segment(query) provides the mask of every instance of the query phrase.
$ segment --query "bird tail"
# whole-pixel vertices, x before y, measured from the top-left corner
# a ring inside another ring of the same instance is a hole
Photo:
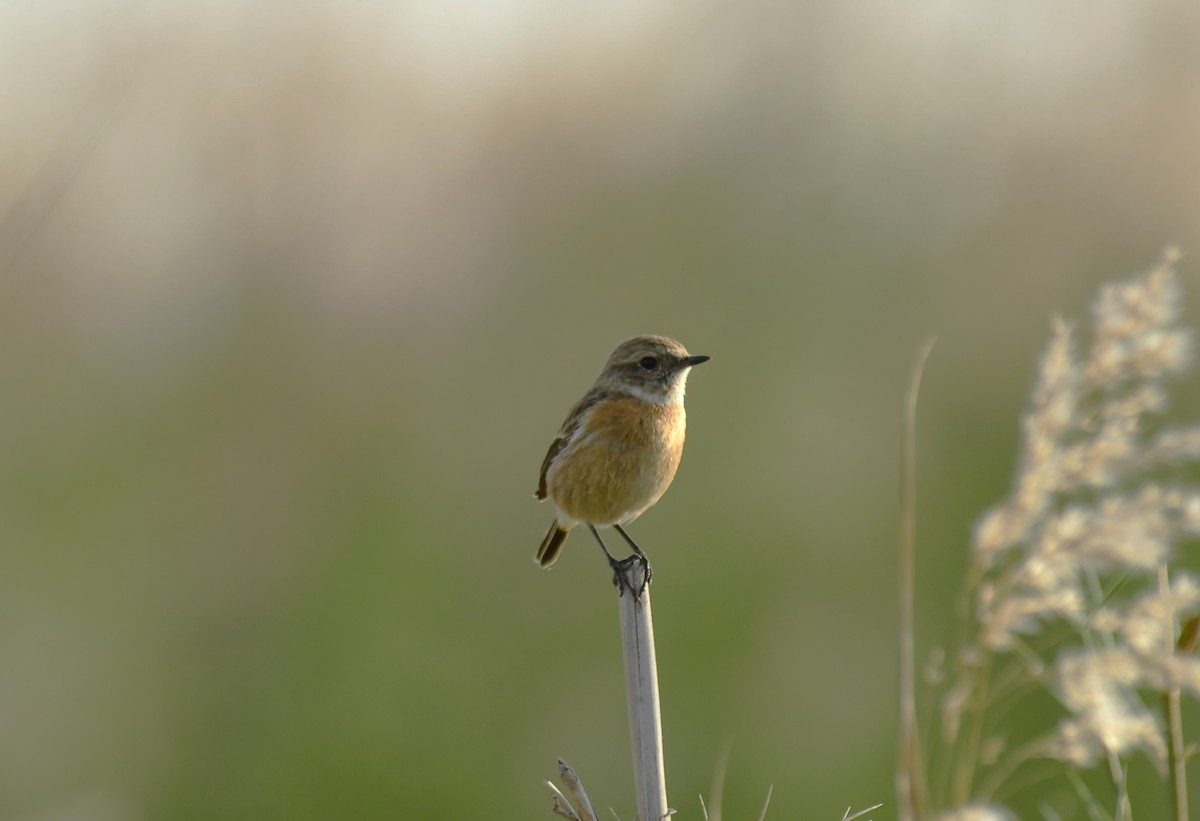
[[[555,562],[570,530],[562,527],[556,518],[552,524],[537,550],[533,561],[543,568],[548,568]]]

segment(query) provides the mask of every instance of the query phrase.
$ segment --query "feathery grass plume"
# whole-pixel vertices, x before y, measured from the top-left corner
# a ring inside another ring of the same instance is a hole
[[[1050,342],[1040,360],[1030,405],[1022,419],[1019,465],[1008,497],[983,515],[973,531],[971,564],[962,608],[961,640],[947,679],[940,721],[945,768],[935,794],[940,805],[959,808],[941,818],[1007,817],[990,802],[1016,769],[1033,758],[1054,759],[1076,769],[1106,763],[1119,795],[1115,818],[1129,815],[1121,757],[1143,750],[1165,773],[1168,750],[1159,716],[1140,693],[1200,695],[1200,658],[1176,649],[1180,621],[1200,611],[1200,581],[1167,568],[1181,542],[1200,536],[1200,490],[1172,475],[1172,467],[1200,461],[1200,424],[1169,428],[1157,417],[1167,405],[1166,381],[1185,372],[1192,362],[1192,333],[1180,323],[1181,289],[1174,270],[1179,254],[1170,249],[1149,272],[1101,289],[1091,309],[1091,341],[1082,357],[1073,326],[1063,319],[1053,320]],[[1012,745],[996,737],[1000,706],[1008,710],[1037,689],[1054,696],[1064,709],[1064,718],[1041,736]]]

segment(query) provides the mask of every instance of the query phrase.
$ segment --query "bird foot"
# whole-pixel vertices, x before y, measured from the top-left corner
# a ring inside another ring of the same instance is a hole
[[[639,600],[642,593],[650,583],[652,578],[652,568],[646,556],[640,552],[621,560],[610,558],[609,562],[614,572],[613,583],[617,588],[619,598],[627,589],[633,596],[635,601]],[[639,565],[643,568],[641,583],[635,591],[631,578],[631,572],[634,567]]]

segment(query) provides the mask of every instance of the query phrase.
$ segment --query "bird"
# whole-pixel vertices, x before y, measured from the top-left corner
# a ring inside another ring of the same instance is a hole
[[[555,518],[533,557],[536,564],[545,569],[554,565],[572,528],[586,525],[600,544],[614,572],[614,584],[630,589],[626,572],[634,562],[641,562],[645,571],[643,586],[650,581],[651,569],[645,554],[623,528],[656,503],[670,486],[680,462],[686,431],[684,400],[686,384],[691,368],[709,360],[709,356],[689,354],[683,344],[664,336],[636,336],[621,343],[612,351],[595,383],[571,409],[543,459],[535,497],[541,501],[549,499],[555,507]],[[625,560],[614,559],[596,528],[613,526],[634,552]]]

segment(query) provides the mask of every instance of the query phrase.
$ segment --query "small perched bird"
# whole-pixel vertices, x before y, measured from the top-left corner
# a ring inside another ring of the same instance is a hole
[[[613,351],[591,390],[572,408],[542,463],[536,498],[553,500],[557,516],[536,552],[534,562],[546,569],[554,563],[570,530],[581,524],[586,525],[600,544],[615,573],[614,582],[629,586],[624,573],[633,562],[643,562],[647,581],[651,570],[644,553],[622,528],[656,503],[673,480],[680,460],[685,437],[684,392],[690,368],[708,360],[708,356],[690,355],[680,342],[662,336],[640,336],[624,341]],[[595,528],[613,525],[635,553],[619,562],[609,552]]]

